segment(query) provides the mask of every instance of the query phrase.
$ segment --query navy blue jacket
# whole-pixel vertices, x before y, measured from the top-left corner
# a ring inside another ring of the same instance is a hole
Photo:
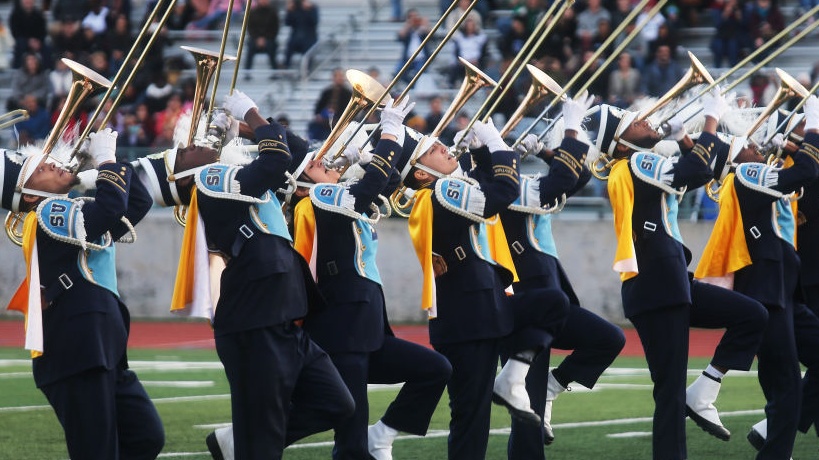
[[[326,309],[307,318],[305,326],[312,338],[328,353],[355,352],[370,352],[381,348],[385,334],[393,335],[388,323],[382,286],[374,281],[359,275],[353,265],[360,262],[356,260],[356,246],[363,244],[357,236],[351,217],[314,207],[317,239],[316,264],[318,287],[328,304]],[[373,159],[365,168],[365,175],[348,189],[355,198],[355,212],[371,215],[370,203],[381,204],[376,197],[386,189],[394,171],[393,165],[402,154],[400,145],[393,141],[381,140],[376,147]],[[378,239],[373,227],[373,238]]]
[[[43,231],[38,229],[37,238],[41,284],[48,287],[58,283],[57,278],[65,272],[74,284],[71,288],[63,291],[48,305],[43,305],[44,355],[33,360],[33,375],[38,388],[90,369],[100,367],[112,369],[118,366],[127,367],[126,349],[129,326],[129,314],[124,304],[110,291],[86,280],[78,273],[77,262],[81,249],[77,246],[56,240]],[[125,215],[135,226],[147,213],[152,203],[151,197],[139,180],[130,180],[134,170],[129,163],[113,163],[100,166],[95,201],[85,203],[82,210],[88,241],[94,241],[110,230],[114,241],[125,234],[125,227],[119,219]]]
[[[672,306],[691,303],[690,288],[690,280],[687,267],[691,259],[691,253],[685,246],[663,230],[662,202],[665,193],[659,188],[636,177],[629,163],[634,187],[634,198],[632,220],[632,229],[639,274],[623,283],[621,291],[625,316],[629,317],[645,312]],[[691,189],[704,185],[712,178],[712,171],[709,165],[712,153],[719,140],[714,134],[702,133],[693,149],[689,152],[683,152],[673,171],[672,187],[677,188],[687,186]]]
[[[292,247],[290,241],[279,236],[257,232],[245,242],[238,254],[231,254],[241,225],[250,225],[249,203],[236,200],[213,198],[199,192],[198,199],[200,214],[204,222],[209,247],[229,256],[221,281],[221,290],[213,324],[215,336],[279,324],[302,318],[307,314],[308,303],[318,307],[321,303],[305,261]],[[279,125],[266,125],[256,129],[255,133],[259,148],[259,157],[235,174],[243,195],[261,197],[268,191],[284,187],[286,180],[284,174],[291,158],[285,139],[285,130]]]
[[[772,204],[776,201],[776,197],[748,188],[735,176],[734,182],[742,217],[746,243],[753,263],[735,273],[734,289],[766,305],[783,307],[793,302],[796,284],[799,276],[799,258],[793,246],[777,236],[772,225]],[[815,155],[819,152],[815,146],[819,146],[819,134],[807,133],[800,149],[794,157],[794,164],[790,167],[779,171],[777,184],[770,187],[784,193],[796,192],[803,186],[815,181],[819,173],[819,161]],[[808,149],[814,151],[813,155],[807,153]],[[804,207],[800,201],[799,208]]]
[[[433,252],[443,257],[448,267],[448,271],[436,278],[438,316],[429,323],[430,338],[432,345],[464,342],[474,340],[503,337],[512,331],[513,319],[506,306],[506,296],[503,289],[511,283],[511,273],[498,265],[493,265],[475,256],[471,249],[470,234],[474,222],[445,209],[433,195],[432,201],[433,211]],[[519,155],[512,151],[498,151],[485,154],[492,166],[492,176],[477,171],[473,178],[477,180],[486,199],[483,216],[487,218],[498,214],[516,199],[520,192],[518,173]],[[468,256],[460,262],[455,253],[457,247],[463,248]]]

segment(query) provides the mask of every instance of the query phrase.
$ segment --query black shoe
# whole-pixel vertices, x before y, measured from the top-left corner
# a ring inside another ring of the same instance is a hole
[[[554,442],[555,438],[554,434],[551,428],[552,427],[546,427],[544,424],[543,428],[544,444],[548,446]]]
[[[724,427],[707,420],[698,414],[696,412],[686,405],[686,414],[704,431],[724,441],[729,441],[731,433]]]
[[[533,412],[525,411],[516,408],[510,404],[504,399],[497,394],[493,393],[492,401],[496,404],[506,407],[512,417],[521,422],[538,426],[542,426],[542,418]]]
[[[215,432],[211,432],[206,438],[206,443],[209,450],[214,460],[224,460],[221,449],[216,438]]]
[[[747,436],[747,441],[758,451],[760,451],[764,445],[766,440],[759,432],[752,428],[749,432]]]

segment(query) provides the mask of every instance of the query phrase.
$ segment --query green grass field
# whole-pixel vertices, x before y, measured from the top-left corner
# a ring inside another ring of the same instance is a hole
[[[616,361],[592,393],[576,387],[571,393],[563,393],[556,402],[553,417],[556,439],[554,444],[546,448],[547,457],[553,459],[649,459],[651,455],[650,420],[653,408],[650,381],[644,360],[637,358],[621,358]],[[213,428],[230,420],[228,388],[223,372],[214,351],[166,351],[134,350],[129,353],[131,362],[157,406],[165,425],[167,441],[161,458],[210,459],[203,439]],[[67,458],[62,433],[56,418],[42,395],[34,386],[26,353],[20,350],[0,348],[0,459],[50,460]],[[744,438],[751,425],[761,419],[764,400],[754,373],[730,373],[724,382],[718,404],[723,422],[733,433],[731,442],[723,442],[706,434],[688,421],[688,451],[690,459],[752,459],[755,453]],[[395,460],[446,458],[446,435],[448,412],[445,396],[435,415],[427,438],[401,437],[394,445]],[[286,459],[330,459],[332,434],[328,432],[314,436],[287,450]],[[506,411],[495,407],[487,459],[505,459],[510,420]],[[794,457],[798,460],[819,458],[819,437],[798,434]],[[370,390],[371,420],[377,419],[396,392],[394,388]],[[689,382],[707,362],[702,358],[690,362]]]

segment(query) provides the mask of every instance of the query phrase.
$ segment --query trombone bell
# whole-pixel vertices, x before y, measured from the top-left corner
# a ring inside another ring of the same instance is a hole
[[[810,95],[809,91],[795,79],[786,72],[777,67],[775,70],[780,79],[780,85],[770,103],[764,109],[750,128],[746,131],[745,136],[749,139],[774,111],[776,111],[779,107],[793,97],[806,98]]]
[[[196,77],[195,84],[195,90],[191,112],[191,125],[186,145],[190,145],[193,141],[204,107],[207,90],[211,80],[217,68],[220,64],[219,59],[219,53],[212,51],[200,48],[188,46],[180,46],[180,48],[191,53],[195,62]],[[221,62],[235,60],[236,58],[232,56],[224,55]]]
[[[527,64],[527,69],[530,73],[532,78],[532,82],[529,89],[516,110],[500,131],[501,137],[506,137],[520,122],[531,107],[536,105],[551,93],[554,96],[564,93],[560,100],[566,100],[565,93],[558,83],[556,82],[547,74],[531,64]]]
[[[636,121],[641,121],[646,119],[651,115],[688,90],[700,84],[713,84],[714,80],[709,73],[703,64],[689,51],[688,54],[691,62],[688,70],[678,82],[674,86],[655,102],[653,106],[639,115]]]

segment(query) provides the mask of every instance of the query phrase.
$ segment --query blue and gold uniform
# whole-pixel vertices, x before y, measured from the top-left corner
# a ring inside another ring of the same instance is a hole
[[[283,449],[301,436],[333,428],[352,413],[355,404],[328,357],[298,324],[308,313],[308,308],[320,309],[323,305],[305,261],[292,247],[279,204],[272,192],[284,186],[286,169],[292,160],[283,129],[280,125],[264,125],[255,129],[259,152],[258,158],[244,167],[217,165],[206,166],[196,176],[197,191],[195,196],[210,249],[221,253],[227,260],[221,279],[221,288],[213,323],[217,351],[224,366],[230,384],[235,452],[237,458],[281,458]]]
[[[720,191],[720,212],[696,274],[698,278],[724,278],[733,283],[733,289],[759,301],[768,309],[769,317],[767,329],[758,351],[760,383],[766,396],[767,438],[756,458],[790,458],[799,419],[800,395],[800,370],[797,355],[794,327],[798,310],[805,307],[796,303],[799,278],[799,259],[794,246],[795,217],[787,194],[816,179],[819,172],[819,134],[809,133],[794,159],[793,166],[783,169],[759,163],[744,163],[737,166],[735,173],[728,174]],[[726,153],[730,148],[724,142],[720,148]]]
[[[54,196],[45,200],[27,217],[24,234],[24,249],[30,264],[36,264],[43,297],[42,310],[42,347],[39,356],[33,359],[33,374],[35,382],[47,398],[64,430],[69,456],[80,459],[155,458],[164,446],[164,430],[157,411],[134,373],[128,369],[126,350],[130,320],[128,310],[118,296],[113,242],[126,235],[131,229],[120,220],[123,216],[136,225],[151,207],[151,198],[139,181],[132,181],[132,166],[121,163],[109,163],[99,166],[96,198],[92,201]],[[11,205],[6,201],[8,180],[3,184],[4,207]],[[29,303],[29,298],[12,299]],[[11,165],[6,162],[6,174]]]
[[[335,430],[334,459],[354,459],[369,458],[367,428],[369,417],[367,383],[386,384],[405,383],[380,420],[392,429],[417,435],[424,435],[451,373],[451,366],[443,356],[419,345],[395,337],[388,323],[382,283],[375,260],[378,243],[372,205],[379,205],[379,193],[387,195],[394,189],[397,175],[393,167],[402,154],[401,146],[394,141],[383,139],[377,143],[372,161],[365,166],[363,177],[351,183],[320,183],[310,187],[309,198],[304,198],[295,206],[293,223],[296,249],[314,266],[318,286],[328,305],[326,309],[308,317],[304,327],[316,342],[328,353],[354,398],[356,406],[355,414]]]
[[[608,182],[608,191],[613,210],[617,247],[613,269],[620,273],[622,284],[621,292],[625,316],[633,323],[640,337],[654,385],[653,459],[680,460],[687,458],[685,436],[687,359],[690,327],[727,328],[712,358],[712,365],[730,369],[749,370],[760,340],[766,317],[764,308],[753,300],[721,288],[698,282],[692,282],[687,269],[692,255],[682,241],[677,224],[677,199],[684,189],[702,186],[712,177],[711,157],[718,140],[715,134],[703,132],[691,151],[683,151],[679,158],[669,158],[649,152],[633,152],[613,165]],[[609,118],[602,124],[596,143],[599,147],[614,143],[615,126],[619,135],[627,128],[620,123],[628,119],[627,114],[621,119],[608,110],[601,110],[601,116]]]
[[[513,286],[516,293],[533,291],[543,288],[559,289],[569,297],[570,308],[566,323],[552,343],[552,348],[573,350],[553,373],[565,378],[564,387],[571,381],[577,382],[588,388],[593,388],[598,378],[613,361],[625,344],[625,338],[621,329],[582,307],[560,262],[551,229],[551,213],[546,214],[543,206],[556,206],[563,195],[571,196],[583,187],[592,176],[584,162],[589,145],[567,136],[549,161],[550,167],[548,174],[522,178],[521,197],[500,215],[519,279]],[[545,459],[543,444],[552,442],[551,432],[513,420],[509,444],[509,458]],[[537,414],[544,414],[549,376],[549,353],[541,353],[533,363],[527,378],[527,389],[533,409]]]
[[[429,188],[418,190],[410,219],[410,233],[425,276],[422,306],[430,312],[429,328],[431,343],[436,350],[448,358],[454,370],[448,386],[451,416],[448,455],[449,460],[485,458],[487,446],[491,403],[498,358],[502,351],[508,357],[527,350],[539,351],[548,347],[562,326],[568,310],[568,298],[557,288],[507,296],[505,289],[513,282],[513,273],[503,265],[503,251],[508,251],[499,221],[491,220],[520,195],[517,153],[507,150],[492,151],[482,147],[472,155],[485,155],[487,170],[473,169],[471,179],[451,177],[438,179]],[[433,262],[444,269],[433,275]]]

